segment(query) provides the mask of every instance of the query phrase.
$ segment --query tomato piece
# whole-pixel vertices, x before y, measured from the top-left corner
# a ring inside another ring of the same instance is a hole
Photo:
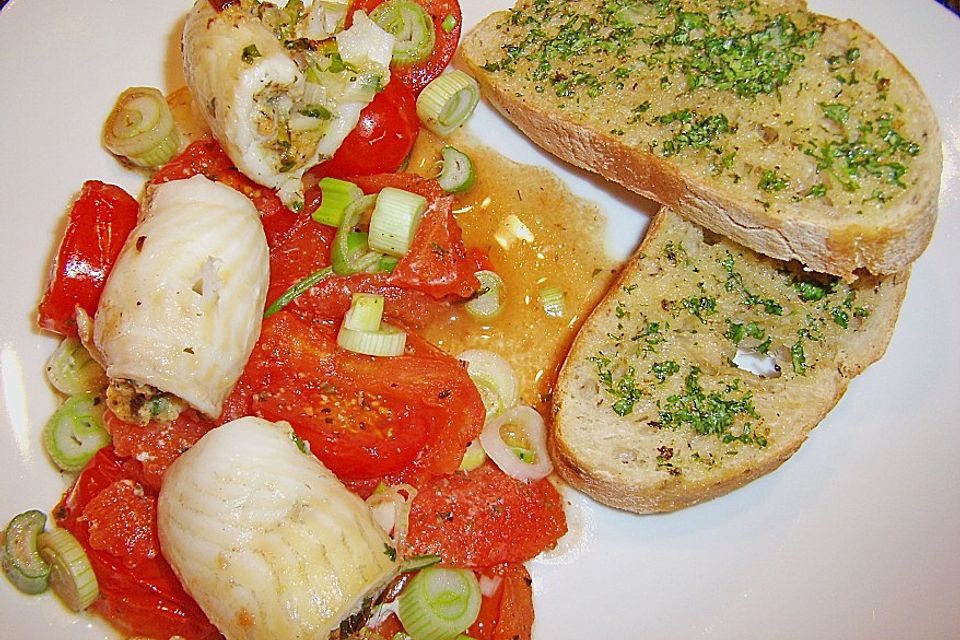
[[[349,276],[327,278],[293,300],[289,309],[304,320],[313,321],[325,320],[336,321],[342,318],[349,308],[354,293],[365,293],[378,294],[384,296],[384,320],[414,330],[422,328],[448,310],[449,305],[421,292],[389,284],[389,275],[382,273],[371,274],[361,273]]]
[[[195,410],[185,410],[171,423],[150,422],[146,426],[123,421],[108,410],[105,414],[105,423],[112,436],[113,446],[117,455],[122,457],[131,458],[127,465],[136,478],[146,486],[158,492],[167,469],[179,456],[182,452],[190,448],[208,431],[214,427],[213,423],[203,418]]]
[[[136,200],[119,187],[98,181],[88,181],[83,184],[81,191],[70,212],[68,223],[55,258],[51,266],[48,284],[38,308],[38,327],[64,335],[77,337],[77,330],[75,315],[77,305],[92,317],[96,311],[107,277],[129,234],[136,224],[139,206]]]
[[[96,454],[54,511],[57,524],[71,532],[85,549],[98,580],[100,596],[91,607],[127,635],[163,638],[178,635],[190,640],[211,640],[221,636],[199,607],[184,590],[170,567],[159,552],[156,531],[156,492],[148,487],[142,487],[131,477],[112,447],[106,447]]]
[[[346,351],[336,345],[335,326],[329,323],[305,322],[289,311],[282,311],[265,321],[259,341],[239,381],[226,403],[221,422],[252,413],[272,420],[287,419],[297,434],[309,443],[314,454],[344,480],[385,480],[393,483],[454,472],[468,443],[479,434],[485,413],[478,392],[459,362],[412,334],[408,334],[408,349],[402,356],[376,358]]]
[[[421,62],[409,65],[391,64],[391,79],[398,79],[416,95],[432,80],[442,73],[452,59],[457,47],[461,33],[462,19],[460,6],[457,0],[416,0],[433,19],[435,34],[435,43],[433,51],[429,57]],[[386,0],[355,0],[352,5],[354,11],[363,10],[369,15],[373,9],[381,4]],[[443,28],[443,23],[448,17],[455,22],[449,32]]]
[[[534,615],[531,579],[525,566],[521,564],[502,564],[479,571],[479,578],[499,580],[499,585],[492,595],[483,597],[477,621],[467,630],[467,635],[478,640],[531,640]]]
[[[185,179],[197,175],[202,175],[211,180],[221,182],[243,194],[251,200],[260,213],[268,244],[272,247],[287,234],[301,217],[283,205],[275,191],[252,181],[238,170],[217,141],[210,139],[203,139],[190,144],[181,154],[159,169],[152,178],[151,184],[159,184],[173,180]]]
[[[302,215],[284,236],[276,238],[274,243],[270,245],[270,280],[266,299],[268,306],[289,288],[305,277],[330,264],[330,247],[336,232],[335,228],[315,222],[310,216]]]
[[[405,554],[439,554],[445,562],[460,566],[484,567],[502,563],[518,563],[531,559],[543,550],[554,547],[557,541],[567,530],[561,497],[554,486],[546,479],[528,482],[513,479],[488,462],[475,470],[436,479],[427,486],[421,486],[411,506]]]
[[[352,178],[365,193],[375,193],[389,186],[419,194],[427,199],[428,205],[409,251],[399,262],[389,278],[389,283],[424,292],[436,298],[455,297],[465,298],[475,293],[480,284],[473,273],[479,270],[480,256],[475,252],[468,252],[463,245],[461,230],[453,214],[453,196],[445,193],[436,181],[411,174],[381,174]]]
[[[420,130],[420,121],[416,111],[416,98],[402,81],[388,83],[361,112],[357,126],[349,133],[333,156],[310,170],[304,177],[305,188],[317,183],[320,178],[328,176],[342,178],[347,176],[372,174],[397,171],[410,154]],[[317,206],[305,210],[313,211]]]

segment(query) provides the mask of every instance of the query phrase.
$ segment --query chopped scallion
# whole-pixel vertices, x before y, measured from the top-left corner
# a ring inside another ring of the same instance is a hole
[[[406,632],[415,640],[453,640],[473,624],[479,613],[481,601],[479,582],[471,570],[433,566],[423,569],[409,582],[398,597],[398,616]]]
[[[268,307],[264,313],[264,319],[268,318],[281,310],[289,304],[297,297],[333,273],[333,268],[328,266],[318,270],[299,281],[290,287]]]
[[[564,291],[559,286],[549,286],[541,289],[538,295],[538,300],[541,307],[548,316],[558,318],[563,317],[566,308]]]
[[[427,201],[423,196],[391,187],[386,187],[377,196],[375,208],[371,216],[369,231],[369,241],[371,248],[396,257],[402,257],[408,252],[423,214],[427,207]]]
[[[442,137],[449,135],[469,118],[478,104],[480,95],[479,86],[476,80],[462,71],[455,70],[443,74],[431,81],[423,90],[417,98],[417,112],[423,124],[434,133]]]
[[[430,56],[435,46],[435,29],[432,17],[420,4],[411,0],[388,0],[375,8],[371,13],[370,18],[395,38],[392,56],[392,62],[399,65],[409,65],[422,62]]]
[[[179,135],[170,109],[162,93],[158,89],[147,87],[133,87],[127,89],[121,94],[106,121],[102,137],[103,145],[113,153],[140,167],[155,167],[164,164],[178,152],[180,143]]]
[[[370,250],[368,237],[366,243],[358,244],[355,228],[359,222],[362,214],[376,203],[377,197],[373,195],[366,195],[352,202],[345,209],[331,248],[331,265],[335,274],[340,275],[351,275],[356,273],[373,271],[377,270],[382,256],[378,252]]]
[[[71,396],[65,400],[49,420],[42,433],[43,442],[47,452],[55,464],[64,471],[73,472],[82,470],[97,451],[110,443],[111,437],[104,425],[103,418],[105,404],[100,396],[92,393],[79,393]]]
[[[351,203],[362,198],[364,194],[358,186],[351,182],[330,177],[325,177],[317,183],[321,190],[321,204],[312,214],[313,219],[322,224],[338,227],[343,219],[344,212]]]
[[[7,577],[19,591],[29,594],[41,593],[47,589],[50,572],[50,566],[40,555],[38,547],[38,539],[46,524],[46,515],[38,510],[30,510],[15,516],[5,528],[3,545],[0,549],[0,563]]]
[[[373,356],[399,356],[405,351],[406,333],[400,329],[381,322],[380,328],[375,331],[369,331],[351,330],[342,324],[337,337],[338,345],[344,349],[358,353]]]
[[[99,592],[97,579],[84,549],[69,531],[59,528],[39,534],[39,552],[51,568],[49,585],[70,609],[77,612],[84,610],[98,598]]]
[[[64,338],[46,362],[46,373],[49,381],[59,392],[69,395],[86,392],[98,393],[103,391],[107,384],[107,377],[102,367],[90,354],[84,345],[77,338]]]
[[[486,320],[494,318],[499,315],[503,307],[503,281],[494,271],[483,270],[474,273],[480,283],[480,287],[476,295],[465,303],[465,307],[468,313],[473,317],[480,320]]]
[[[441,172],[437,179],[440,186],[449,193],[460,194],[464,193],[472,187],[476,178],[474,166],[468,155],[450,146],[446,146],[441,150],[442,164]]]
[[[441,23],[441,27],[445,33],[449,33],[453,31],[459,23],[458,19],[452,14],[447,14]]]
[[[348,329],[360,331],[376,331],[380,329],[384,306],[384,296],[376,294],[364,293],[353,293],[351,305],[344,318],[344,324]]]

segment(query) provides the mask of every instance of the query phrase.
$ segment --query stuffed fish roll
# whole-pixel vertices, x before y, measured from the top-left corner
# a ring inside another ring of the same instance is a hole
[[[237,2],[216,11],[207,0],[198,0],[186,19],[183,34],[184,69],[188,85],[212,131],[238,169],[257,183],[277,190],[282,200],[291,208],[302,206],[302,175],[307,169],[331,157],[358,121],[360,112],[388,82],[394,38],[361,12],[355,14],[351,28],[342,31],[342,16],[322,12],[323,3],[288,3],[284,8],[268,2]]]
[[[112,384],[108,390],[108,404],[121,418],[141,423],[166,417],[172,395],[212,418],[220,414],[222,403],[239,377],[259,335],[269,275],[268,247],[256,207],[239,192],[200,175],[188,179],[168,182],[151,189],[142,208],[140,222],[129,235],[105,286],[94,320],[93,339]]]
[[[399,569],[388,537],[373,518],[366,504],[342,485],[315,457],[299,448],[287,423],[272,423],[256,417],[244,417],[209,432],[171,466],[165,477],[158,504],[158,530],[162,552],[191,596],[228,640],[325,639],[347,618],[360,618]]]

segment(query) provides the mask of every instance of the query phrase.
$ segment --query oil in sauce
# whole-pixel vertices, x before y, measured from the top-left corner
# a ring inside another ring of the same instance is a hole
[[[604,246],[605,216],[596,205],[576,196],[548,169],[512,162],[461,129],[449,142],[472,158],[477,178],[470,191],[457,197],[454,207],[466,247],[478,247],[486,252],[496,273],[503,279],[502,310],[495,319],[480,321],[470,316],[461,305],[454,305],[449,315],[424,330],[424,337],[454,356],[467,349],[481,348],[496,352],[511,362],[517,375],[522,402],[545,410],[560,366],[580,325],[608,288],[622,263],[609,256]],[[435,178],[443,141],[422,130],[407,170]],[[538,298],[542,290],[557,287],[563,292],[564,302],[562,315],[548,315]]]

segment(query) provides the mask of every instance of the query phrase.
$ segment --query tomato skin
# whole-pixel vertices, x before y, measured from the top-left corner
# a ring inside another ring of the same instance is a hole
[[[95,312],[108,275],[127,237],[136,224],[139,206],[136,200],[119,187],[92,180],[84,183],[77,199],[73,204],[65,232],[50,271],[49,282],[38,308],[38,327],[67,336],[77,337],[75,314],[78,305],[92,317]]]
[[[173,180],[185,179],[197,175],[202,175],[211,180],[221,182],[238,191],[250,199],[261,214],[261,219],[268,243],[271,247],[287,235],[301,217],[283,205],[275,191],[252,181],[238,170],[217,141],[209,138],[193,142],[181,154],[159,169],[151,180],[151,184],[159,184]]]
[[[503,563],[520,563],[532,558],[542,551],[553,547],[567,529],[561,496],[548,479],[524,482],[509,477],[489,461],[475,470],[435,479],[430,485],[418,487],[419,491],[411,507],[405,553],[409,555],[439,554],[445,562],[459,566],[485,567]]]
[[[179,635],[189,640],[212,640],[221,636],[181,585],[170,567],[157,550],[155,509],[156,492],[145,486],[135,501],[127,488],[136,482],[112,447],[106,447],[96,454],[54,511],[57,524],[73,533],[86,551],[98,580],[100,596],[91,607],[126,634],[162,638]],[[91,541],[91,526],[98,530]],[[128,541],[131,536],[137,539],[133,545]]]
[[[330,323],[306,322],[285,309],[266,320],[256,347],[239,381],[227,401],[220,422],[251,414],[290,421],[296,433],[310,443],[312,452],[343,480],[402,482],[415,482],[455,471],[467,444],[480,433],[485,413],[478,392],[459,362],[412,334],[408,334],[408,350],[401,356],[376,358],[346,351],[336,346],[336,326]],[[381,406],[384,412],[364,410]],[[369,488],[370,482],[351,486]]]
[[[409,251],[400,261],[388,279],[390,283],[426,293],[438,299],[449,298],[466,298],[475,293],[480,284],[474,273],[480,269],[479,263],[481,258],[477,252],[468,252],[463,245],[461,230],[453,214],[453,196],[444,192],[437,182],[412,174],[397,173],[355,177],[351,179],[366,193],[376,193],[386,187],[393,187],[421,195],[427,199],[428,205]]]
[[[478,571],[480,577],[499,578],[500,584],[492,596],[483,596],[480,612],[476,621],[466,632],[468,636],[477,640],[531,640],[534,612],[532,593],[532,580],[525,566],[521,564],[503,564]]]
[[[416,95],[432,80],[441,74],[453,58],[461,36],[462,18],[460,6],[457,0],[416,0],[433,19],[435,34],[435,45],[432,54],[425,60],[417,64],[407,65],[391,64],[391,78],[399,79],[403,83]],[[363,10],[368,14],[386,0],[355,0],[352,5],[354,11]],[[456,25],[448,32],[443,29],[442,24],[446,16],[452,16]]]
[[[323,177],[329,176],[341,178],[347,176],[392,172],[397,171],[409,155],[420,131],[420,121],[416,111],[416,99],[408,87],[400,81],[390,81],[361,112],[357,126],[349,133],[333,156],[310,170],[304,177],[305,187],[317,182]],[[313,211],[317,206],[305,209]]]

